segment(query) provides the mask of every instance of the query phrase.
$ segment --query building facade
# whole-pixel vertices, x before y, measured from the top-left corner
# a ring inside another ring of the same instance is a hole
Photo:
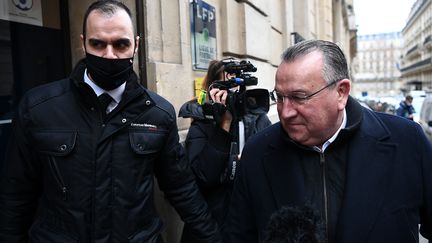
[[[402,46],[402,37],[400,32],[393,32],[391,33],[387,33],[368,35],[364,35],[358,36],[357,41],[358,46],[357,53],[352,65],[353,71],[353,88],[352,95],[356,97],[366,97],[364,96],[374,97],[393,96],[398,95],[401,91],[402,81],[400,75],[400,58]]]
[[[197,51],[196,47],[197,25],[192,24],[195,17],[203,22],[212,21],[214,25],[210,32],[200,33],[204,38],[211,37],[213,42],[209,46],[209,56],[219,59],[230,57],[247,60],[254,64],[258,70],[252,74],[258,78],[258,87],[272,90],[274,85],[274,76],[283,51],[300,39],[323,39],[338,43],[344,51],[349,62],[356,53],[356,33],[352,0],[155,0],[123,0],[133,13],[135,27],[141,39],[138,53],[135,57],[134,68],[140,76],[140,83],[168,99],[178,111],[181,105],[195,96],[195,81],[205,76],[206,70],[198,67],[195,55]],[[0,51],[2,63],[0,67],[0,76],[3,81],[0,96],[0,115],[1,141],[7,140],[13,110],[23,93],[37,85],[65,77],[76,63],[85,56],[80,41],[83,15],[91,0],[74,1],[70,0],[30,0],[26,1],[0,1]],[[166,242],[177,242],[182,228],[181,222],[173,209],[166,203],[162,194],[158,191],[156,196],[157,206],[165,219],[166,225],[164,236]],[[191,120],[179,118],[178,122],[181,138],[185,136]],[[31,2],[39,8],[30,11],[16,8]],[[276,121],[277,117],[274,105],[272,105],[269,114],[272,121]],[[201,10],[192,6],[202,6]],[[13,11],[18,11],[19,15],[14,15]],[[14,20],[13,16],[22,16]],[[31,19],[30,23],[22,19]]]
[[[401,71],[403,83],[403,89],[407,92],[411,90],[419,90],[432,91],[432,7],[431,0],[417,0],[414,4],[409,15],[406,26],[402,29],[402,37],[404,42],[401,59],[402,61]]]

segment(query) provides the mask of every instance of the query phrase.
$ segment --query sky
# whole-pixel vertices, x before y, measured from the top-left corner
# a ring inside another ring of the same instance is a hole
[[[357,35],[364,35],[382,33],[401,31],[405,25],[412,6],[415,2],[415,0],[354,0],[353,4],[356,18],[356,23],[358,30]]]

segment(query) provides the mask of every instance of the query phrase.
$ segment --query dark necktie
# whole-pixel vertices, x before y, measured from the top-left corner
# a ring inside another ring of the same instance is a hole
[[[109,94],[105,93],[101,94],[98,98],[99,102],[101,106],[102,112],[103,110],[105,114],[109,113],[108,111],[107,113],[107,108],[109,104],[113,101],[113,99]]]

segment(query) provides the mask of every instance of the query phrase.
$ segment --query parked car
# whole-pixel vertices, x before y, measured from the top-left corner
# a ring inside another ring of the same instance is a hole
[[[419,95],[417,96],[413,95],[413,101],[412,106],[413,104],[415,112],[414,115],[414,120],[415,122],[419,122],[420,120],[420,113],[422,109],[422,105],[426,97],[426,95]]]
[[[419,123],[422,127],[426,135],[431,142],[432,144],[432,95],[428,95],[430,96],[425,97],[423,103],[421,107],[419,118]]]

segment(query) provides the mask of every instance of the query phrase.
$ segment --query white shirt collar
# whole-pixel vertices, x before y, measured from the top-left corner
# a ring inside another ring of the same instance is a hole
[[[343,112],[343,120],[340,127],[339,128],[331,138],[330,138],[323,144],[321,149],[317,146],[312,147],[319,152],[324,152],[327,147],[333,142],[334,142],[338,135],[340,131],[346,127],[347,120],[346,109],[344,109]]]
[[[121,85],[118,87],[112,90],[108,91],[105,90],[96,85],[93,81],[90,80],[87,74],[87,69],[85,69],[84,76],[84,82],[88,84],[93,90],[97,96],[99,96],[103,93],[108,93],[113,99],[117,104],[120,103],[122,95],[125,89],[126,83],[126,82]]]

